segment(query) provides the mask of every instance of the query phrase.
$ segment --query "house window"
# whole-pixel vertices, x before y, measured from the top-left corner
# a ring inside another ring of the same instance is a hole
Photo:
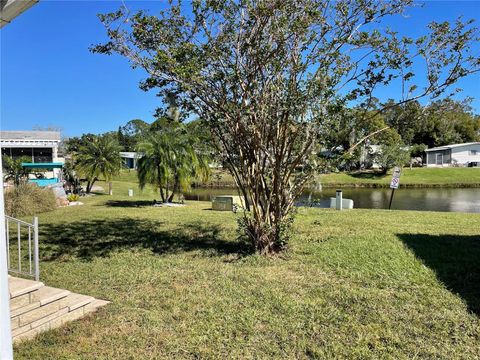
[[[469,155],[474,156],[478,155],[477,154],[477,150],[470,150],[469,153]]]
[[[437,153],[436,156],[436,165],[443,165],[443,153]]]

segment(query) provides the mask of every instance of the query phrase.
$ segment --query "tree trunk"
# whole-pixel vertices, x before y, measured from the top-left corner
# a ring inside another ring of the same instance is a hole
[[[113,194],[113,186],[112,181],[109,181],[108,186],[109,184],[109,195],[112,196]]]
[[[165,201],[165,195],[162,187],[160,185],[159,190],[162,202],[164,203]]]
[[[87,182],[86,194],[87,193],[91,193],[91,191],[95,182],[97,179],[95,178],[90,181],[89,179]]]
[[[175,194],[178,190],[179,186],[178,176],[176,175],[175,174],[173,188],[172,187],[172,192],[167,201],[168,202],[173,202],[173,199]]]

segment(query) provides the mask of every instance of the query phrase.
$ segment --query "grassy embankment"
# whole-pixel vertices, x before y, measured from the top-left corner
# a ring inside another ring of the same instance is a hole
[[[400,182],[400,187],[480,187],[480,168],[404,168],[401,175]],[[322,185],[327,186],[353,186],[376,187],[388,187],[391,179],[391,173],[386,175],[370,172],[360,172],[358,173],[335,173],[322,175],[321,178]]]
[[[366,210],[338,211],[301,208],[297,218],[290,250],[278,258],[265,258],[249,254],[248,248],[237,241],[235,214],[210,211],[210,203],[190,202],[183,208],[157,208],[150,206],[153,192],[147,191],[134,197],[98,195],[84,200],[85,206],[64,208],[40,215],[42,280],[47,284],[109,300],[111,304],[95,315],[43,334],[34,340],[15,346],[15,359],[91,359],[228,358],[289,358],[402,359],[421,358],[444,359],[474,359],[480,356],[480,218],[475,214]],[[114,194],[124,194],[135,185],[128,182],[128,175],[123,175],[122,181],[114,182]]]
[[[480,187],[480,168],[403,168],[400,183],[400,187]],[[364,172],[359,172],[345,173],[347,172],[324,174],[319,177],[323,187],[388,187],[391,179],[391,172],[385,175],[369,171]],[[201,187],[234,187],[233,179],[229,174],[224,171],[215,171],[211,179],[206,184],[197,184]]]

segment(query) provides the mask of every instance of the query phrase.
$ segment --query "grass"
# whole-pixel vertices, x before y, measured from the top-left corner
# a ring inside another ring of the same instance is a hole
[[[400,187],[480,187],[480,168],[403,168],[400,183]],[[391,171],[386,175],[371,171],[366,171],[362,172],[353,172],[349,173],[345,172],[324,174],[320,176],[320,181],[324,187],[334,187],[338,186],[347,187],[388,187],[391,180]],[[235,187],[233,179],[231,175],[225,171],[219,170],[214,170],[209,180],[205,183],[197,183],[196,186],[209,188],[222,187]],[[132,175],[136,174],[132,171]]]
[[[400,187],[480,187],[480,168],[403,168],[400,180]],[[372,172],[357,172],[355,173],[334,173],[322,175],[321,178],[322,185],[327,187],[342,186],[386,187],[388,187],[391,180],[391,173],[384,175]]]
[[[42,281],[49,285],[113,301],[98,313],[41,335],[35,339],[15,346],[15,359],[86,359],[235,358],[406,359],[419,358],[444,359],[474,359],[480,356],[480,218],[477,214],[360,210],[338,212],[321,209],[299,209],[290,250],[277,258],[265,258],[250,254],[248,248],[236,237],[236,214],[210,211],[210,203],[192,202],[181,208],[156,208],[149,205],[153,195],[148,189],[132,198],[123,196],[132,185],[127,174],[114,183],[114,196],[100,195],[84,199],[85,206],[63,208],[40,215]]]

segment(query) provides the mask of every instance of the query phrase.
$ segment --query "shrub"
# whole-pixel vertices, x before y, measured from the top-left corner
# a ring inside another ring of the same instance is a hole
[[[79,195],[77,194],[70,194],[67,196],[67,200],[70,202],[75,202],[79,200]]]
[[[54,193],[51,189],[38,187],[37,185],[25,183],[8,190],[5,193],[5,211],[7,215],[14,217],[18,217],[35,215],[39,213],[50,211],[56,209],[56,201]]]

